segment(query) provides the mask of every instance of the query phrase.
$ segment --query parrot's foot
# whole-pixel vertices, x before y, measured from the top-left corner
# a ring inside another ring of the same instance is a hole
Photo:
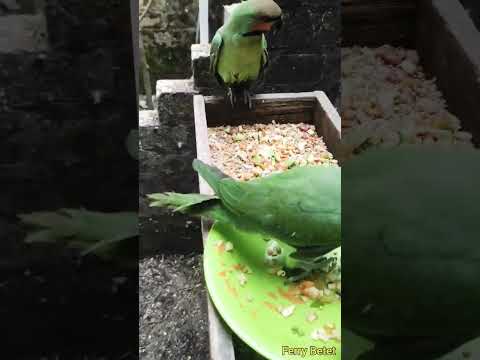
[[[253,110],[254,106],[251,95],[249,90],[245,88],[233,88],[229,87],[227,90],[227,97],[232,108],[233,109],[248,107],[249,110]]]
[[[229,100],[231,107],[234,108],[235,106],[235,102],[236,104],[235,98],[233,92],[231,88],[228,88],[227,91],[227,96]]]
[[[248,90],[245,90],[244,93],[244,104],[248,106],[249,110],[253,110],[254,108],[254,107],[251,94],[250,93]]]
[[[333,269],[336,264],[336,258],[328,258],[324,256],[320,256],[318,257],[307,261],[305,260],[297,260],[294,268],[287,271],[287,282],[296,282],[304,279],[312,275],[313,272],[317,270],[328,272]]]

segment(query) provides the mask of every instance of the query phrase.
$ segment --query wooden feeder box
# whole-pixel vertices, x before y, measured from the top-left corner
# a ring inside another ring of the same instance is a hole
[[[447,103],[448,110],[460,119],[464,130],[473,134],[473,142],[478,146],[480,142],[480,124],[478,120],[478,102],[480,98],[480,34],[463,7],[458,0],[342,0],[342,46],[355,46],[378,47],[386,44],[418,50],[420,62],[428,77],[434,78]]]
[[[223,97],[194,95],[194,108],[197,154],[197,158],[208,164],[212,164],[209,148],[208,137],[208,127],[248,125],[260,123],[269,124],[274,120],[277,124],[292,123],[308,123],[314,125],[317,133],[323,139],[328,150],[335,156],[335,149],[341,137],[341,121],[338,113],[326,95],[320,91],[301,93],[285,93],[256,95],[253,99],[255,107],[253,111],[243,110],[245,111],[233,110]],[[234,352],[231,337],[209,299],[208,304],[208,312],[210,331],[210,359],[215,360],[234,360]],[[204,194],[213,194],[212,188],[199,176],[200,192]],[[203,242],[207,240],[211,223],[202,220]]]

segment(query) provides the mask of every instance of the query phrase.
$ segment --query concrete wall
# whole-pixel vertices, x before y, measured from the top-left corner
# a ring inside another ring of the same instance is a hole
[[[198,0],[153,0],[150,10],[142,22],[142,32],[147,60],[151,68],[151,73],[152,89],[155,89],[156,80],[161,79],[188,78],[191,74],[190,57],[190,45],[195,42],[196,23],[198,8]],[[148,0],[139,0],[141,13]]]

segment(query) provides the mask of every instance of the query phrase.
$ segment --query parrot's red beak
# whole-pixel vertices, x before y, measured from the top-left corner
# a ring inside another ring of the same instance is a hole
[[[268,22],[264,22],[256,25],[252,28],[252,32],[268,32],[271,30],[273,23]]]

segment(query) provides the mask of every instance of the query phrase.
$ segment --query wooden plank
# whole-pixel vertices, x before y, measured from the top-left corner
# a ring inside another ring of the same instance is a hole
[[[204,97],[201,95],[195,95],[193,99],[194,99],[194,113],[196,138],[196,142],[197,158],[206,163],[211,165],[211,160],[208,142],[208,135],[206,114]],[[213,194],[213,191],[208,184],[203,178],[199,177],[199,183],[200,193],[205,194]]]
[[[417,48],[424,67],[428,75],[436,77],[438,86],[447,101],[448,109],[459,118],[465,130],[472,133],[474,142],[478,147],[480,143],[480,120],[478,116],[478,105],[480,97],[480,34],[460,3],[456,1],[446,0],[422,0],[420,3],[417,30]]]
[[[341,118],[337,111],[324,92],[320,91],[316,91],[315,94],[318,103],[315,110],[315,115],[314,119],[318,134],[322,136],[325,143],[329,151],[336,157],[336,149],[341,139]]]
[[[208,115],[208,126],[211,127],[227,125],[235,126],[245,124],[263,123],[266,124],[274,121],[278,123],[298,123],[302,122],[313,123],[313,111],[315,104],[315,97],[313,93],[305,93],[263,94],[254,96],[253,101],[255,105],[254,111],[238,109],[232,109],[229,103],[222,97],[217,97],[213,96],[205,97],[206,111]]]
[[[312,92],[301,92],[297,93],[284,93],[262,94],[258,94],[252,97],[257,104],[263,103],[267,103],[276,102],[279,100],[284,100],[288,101],[297,100],[301,101],[302,100],[308,100],[312,101],[315,96]],[[205,103],[208,104],[216,103],[220,103],[225,101],[223,97],[215,96],[205,96]]]
[[[209,326],[210,360],[235,360],[233,345],[230,333],[226,329],[214,307],[209,297],[207,299]],[[204,97],[201,95],[194,95],[194,110],[197,152],[197,158],[208,164],[212,164],[209,150],[207,123]],[[213,194],[213,191],[203,178],[199,177],[199,183],[200,193],[207,194]],[[202,220],[202,235],[204,243],[207,240],[209,231],[211,227],[211,222]]]

